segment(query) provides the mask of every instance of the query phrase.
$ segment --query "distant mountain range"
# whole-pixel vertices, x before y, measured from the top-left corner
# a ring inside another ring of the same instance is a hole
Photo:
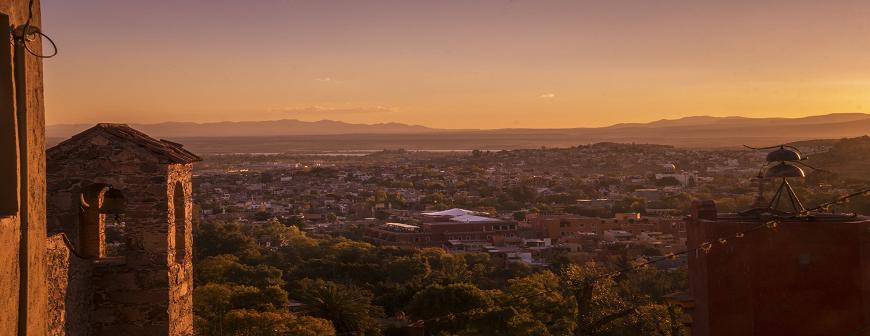
[[[542,129],[518,128],[488,130],[466,129],[440,129],[397,123],[369,124],[355,124],[327,120],[312,122],[294,120],[200,123],[172,122],[153,124],[130,124],[135,128],[155,137],[177,140],[186,144],[195,151],[210,152],[280,152],[302,150],[343,150],[366,149],[499,149],[534,148],[542,146],[561,147],[605,141],[647,143],[695,147],[734,147],[742,145],[766,145],[816,139],[836,139],[870,134],[870,114],[856,113],[838,113],[800,118],[760,118],[696,116],[670,120],[661,120],[648,123],[627,123],[595,128],[576,128]],[[84,130],[92,125],[77,124],[47,126],[46,131],[50,144]]]
[[[355,134],[398,134],[437,131],[434,129],[421,126],[396,123],[363,124],[355,124],[338,121],[325,120],[310,122],[288,119],[283,120],[228,122],[196,123],[192,122],[168,122],[152,124],[128,124],[132,127],[155,137],[207,137],[260,136],[307,135]],[[69,137],[93,126],[89,124],[62,124],[46,126],[46,137]]]

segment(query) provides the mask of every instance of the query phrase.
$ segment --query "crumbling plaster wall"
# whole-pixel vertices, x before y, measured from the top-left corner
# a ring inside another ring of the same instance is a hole
[[[45,237],[45,157],[42,59],[26,54],[23,64],[24,74],[24,82],[16,85],[24,85],[26,104],[17,108],[26,112],[25,118],[17,122],[26,122],[26,131],[19,135],[19,139],[23,139],[26,149],[26,153],[19,153],[19,158],[26,164],[24,172],[27,176],[22,186],[24,190],[26,208],[20,209],[18,216],[6,216],[0,219],[0,336],[19,334],[19,320],[21,329],[27,335],[47,335],[46,327],[47,299],[46,284]],[[29,0],[0,0],[0,12],[9,15],[11,26],[20,26],[26,21],[29,14]],[[40,0],[34,1],[31,25],[41,27]],[[42,43],[38,39],[29,43],[32,50],[42,50]],[[26,256],[21,255],[22,234],[26,235]],[[26,230],[22,230],[21,217],[27,217]],[[26,285],[19,278],[26,269]],[[15,186],[3,185],[0,188],[15,188]],[[22,292],[21,285],[26,286]],[[7,161],[11,158],[0,158]]]

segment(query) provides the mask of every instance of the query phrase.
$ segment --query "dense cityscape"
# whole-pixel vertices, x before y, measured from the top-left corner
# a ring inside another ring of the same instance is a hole
[[[307,154],[216,155],[205,157],[193,179],[198,216],[196,290],[211,293],[224,285],[228,302],[235,302],[232,286],[251,285],[273,301],[275,312],[293,311],[330,320],[338,333],[371,334],[382,332],[409,335],[428,333],[491,334],[494,329],[510,335],[542,334],[681,335],[685,318],[678,303],[679,293],[686,290],[687,238],[686,221],[693,199],[715,199],[720,213],[767,207],[775,184],[769,179],[756,178],[768,152],[750,149],[716,150],[687,149],[656,145],[601,143],[567,148],[545,148],[530,150],[437,152],[396,150]],[[627,317],[600,320],[563,312],[542,312],[531,307],[545,307],[553,298],[543,294],[523,299],[521,305],[497,304],[520,294],[511,291],[541,289],[597,276],[647,262],[650,267],[623,273],[600,291],[613,295],[606,307],[584,307],[580,311],[594,310],[597,319],[623,312]],[[807,204],[819,204],[860,187],[862,182],[820,168],[794,187]],[[804,153],[819,154],[818,163],[846,147],[867,146],[866,137],[842,141],[802,144]],[[343,299],[363,304],[352,308],[334,301],[329,307],[316,306],[327,299],[298,291],[312,286],[346,292],[348,288],[362,297]],[[220,317],[212,303],[195,305],[198,322],[214,327]],[[271,275],[272,280],[233,279],[236,268]],[[845,203],[839,211],[867,211],[868,202]],[[220,310],[245,309],[262,308],[262,302],[252,305],[231,303]],[[242,245],[230,246],[217,242],[229,240]]]

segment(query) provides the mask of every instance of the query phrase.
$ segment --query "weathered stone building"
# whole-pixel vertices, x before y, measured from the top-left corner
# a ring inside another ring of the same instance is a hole
[[[60,244],[54,239],[49,245],[49,293],[54,299],[49,310],[50,332],[54,334],[83,335],[192,335],[192,283],[191,164],[201,159],[172,142],[154,139],[125,125],[115,124],[99,124],[47,150],[48,218],[48,234],[63,234],[68,237],[67,244]],[[123,246],[115,256],[107,256],[105,230],[106,216],[120,216],[124,222]]]

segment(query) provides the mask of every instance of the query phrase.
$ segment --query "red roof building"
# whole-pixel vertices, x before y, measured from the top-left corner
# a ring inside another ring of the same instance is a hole
[[[870,217],[848,214],[806,213],[798,215],[776,216],[764,212],[730,213],[717,213],[714,201],[698,201],[693,204],[693,210],[687,226],[689,247],[708,245],[709,250],[699,249],[689,254],[689,297],[682,300],[691,315],[690,323],[692,335],[866,335],[870,332]]]

